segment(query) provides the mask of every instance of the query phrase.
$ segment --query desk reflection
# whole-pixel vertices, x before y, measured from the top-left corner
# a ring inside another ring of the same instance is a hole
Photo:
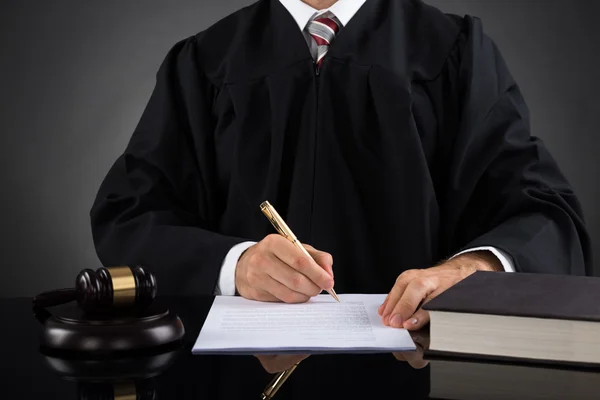
[[[290,355],[282,354],[254,356],[212,355],[193,355],[189,344],[184,344],[167,352],[152,354],[144,354],[118,359],[91,359],[63,358],[55,354],[39,353],[44,365],[59,377],[71,383],[76,389],[78,399],[195,399],[200,398],[223,399],[261,399],[265,388],[277,374],[299,363],[298,367],[278,390],[272,399],[325,399],[363,396],[387,398],[390,393],[401,393],[411,399],[427,399],[430,391],[429,372],[427,368],[416,369],[403,359],[403,354],[335,354]]]
[[[580,371],[540,366],[495,364],[476,359],[456,360],[427,360],[424,350],[428,348],[429,337],[426,331],[412,333],[418,351],[391,354],[283,355],[258,356],[208,355],[192,355],[191,350],[211,304],[210,299],[181,299],[173,300],[170,305],[182,319],[186,329],[184,341],[169,349],[111,359],[89,359],[85,357],[67,357],[40,351],[38,338],[39,326],[30,313],[30,301],[22,299],[0,301],[0,317],[13,322],[0,330],[0,352],[6,361],[1,368],[0,398],[30,399],[48,397],[70,399],[205,399],[260,399],[263,392],[276,375],[298,363],[297,367],[274,396],[274,400],[297,399],[367,398],[446,399],[466,400],[471,399],[597,399],[600,392],[600,371]]]
[[[263,391],[261,396],[261,400],[271,400],[299,365],[301,361],[309,357],[309,354],[295,355],[281,355],[276,354],[272,355],[256,355],[265,370],[270,373],[276,374]],[[421,369],[428,365],[428,361],[424,359],[424,350],[429,343],[429,334],[425,331],[419,332],[411,332],[411,336],[417,347],[417,351],[400,352],[392,353],[395,358],[400,361],[405,361],[411,366],[416,369]]]
[[[596,371],[580,371],[536,366],[496,364],[472,361],[441,360],[419,361],[425,366],[416,369],[399,354],[348,355],[304,355],[296,369],[273,398],[277,399],[383,398],[400,397],[410,399],[453,399],[457,400],[484,399],[597,399],[600,392],[600,373]],[[169,399],[260,399],[265,387],[277,374],[276,370],[284,370],[293,357],[288,355],[272,355],[266,361],[254,356],[242,356],[192,355],[190,347],[184,347],[167,355],[140,358],[116,364],[107,360],[98,363],[65,361],[46,357],[45,364],[63,379],[69,381],[76,390],[78,399],[136,399],[140,400]]]
[[[405,362],[399,361],[391,354],[351,355],[347,354],[329,355],[317,354],[304,358],[294,372],[276,394],[273,399],[325,399],[350,397],[381,398],[388,398],[390,393],[402,394],[412,399],[427,399],[429,394],[429,372],[427,368],[415,369]],[[256,356],[194,356],[183,359],[166,372],[160,383],[172,388],[186,384],[185,398],[192,398],[202,395],[217,399],[260,399],[262,393],[273,377],[263,366]],[[176,397],[181,398],[178,393]]]

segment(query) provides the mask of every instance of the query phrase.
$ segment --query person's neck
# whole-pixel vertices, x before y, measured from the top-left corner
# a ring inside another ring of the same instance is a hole
[[[320,10],[329,8],[339,0],[301,0],[305,3],[317,10]]]

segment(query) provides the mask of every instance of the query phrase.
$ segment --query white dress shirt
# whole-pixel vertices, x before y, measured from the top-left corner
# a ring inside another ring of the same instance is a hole
[[[311,36],[305,28],[308,23],[315,14],[329,11],[335,15],[345,27],[366,0],[339,0],[328,9],[320,10],[315,9],[300,0],[279,0],[282,5],[287,9],[297,23],[306,40],[313,57],[316,58],[317,48]],[[216,295],[235,295],[236,290],[235,283],[235,272],[238,260],[243,252],[248,248],[257,242],[249,241],[240,243],[232,247],[224,259],[221,269],[217,286],[215,292]],[[453,256],[452,258],[467,252],[485,250],[492,252],[498,258],[506,272],[514,272],[514,267],[511,259],[509,255],[499,249],[492,247],[485,246],[465,250]]]

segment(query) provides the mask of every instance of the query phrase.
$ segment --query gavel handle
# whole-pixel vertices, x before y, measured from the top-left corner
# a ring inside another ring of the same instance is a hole
[[[71,288],[72,289],[62,289],[45,292],[40,294],[33,299],[33,303],[34,307],[50,307],[66,303],[72,301],[76,299],[76,290]]]

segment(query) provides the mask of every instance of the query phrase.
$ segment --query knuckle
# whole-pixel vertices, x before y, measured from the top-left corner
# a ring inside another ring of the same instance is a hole
[[[331,266],[332,264],[333,266],[333,259],[332,255],[328,253],[324,253],[323,258],[324,263]]]
[[[262,253],[260,252],[255,252],[249,257],[249,261],[250,265],[254,265],[258,266],[262,265],[264,261],[264,257]]]
[[[277,234],[268,234],[263,240],[264,244],[268,246],[272,246],[273,244],[277,242],[278,236]]]
[[[251,286],[255,286],[259,280],[258,273],[255,271],[257,270],[249,269],[246,275],[246,279],[249,285]]]
[[[268,243],[266,242],[266,238],[250,247],[247,251],[247,252],[251,252],[255,253],[256,252],[261,252],[265,251],[268,247]]]
[[[417,276],[419,275],[419,270],[414,269],[410,269],[405,272],[405,273],[407,277],[413,279]]]
[[[400,274],[397,279],[396,282],[399,282],[405,280],[413,280],[418,274],[418,270],[413,269],[409,269]]]
[[[433,283],[431,279],[431,278],[424,276],[420,277],[416,280],[416,281],[420,287],[425,289],[428,288],[432,287]]]
[[[411,281],[411,287],[421,289],[426,287],[427,286],[427,282],[426,278],[420,277]]]
[[[293,263],[293,267],[299,271],[303,271],[307,269],[309,264],[309,261],[303,256],[299,256],[294,259]]]

